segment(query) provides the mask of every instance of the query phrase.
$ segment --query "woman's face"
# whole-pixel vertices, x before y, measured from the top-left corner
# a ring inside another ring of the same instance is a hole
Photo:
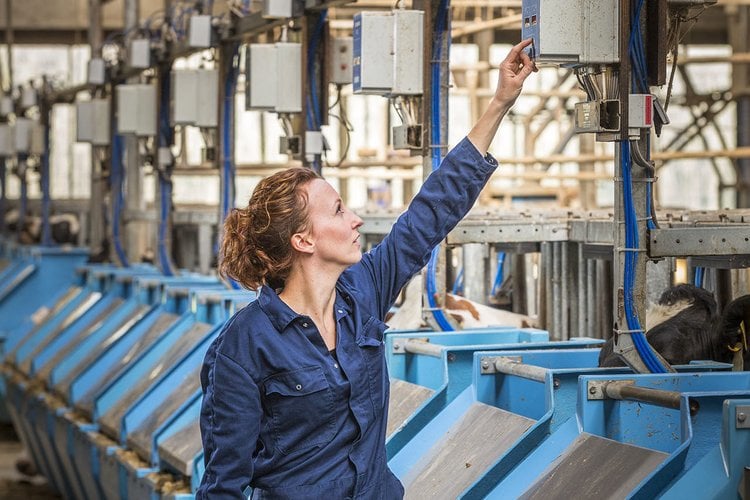
[[[345,207],[336,190],[327,182],[321,179],[314,179],[306,186],[308,198],[308,210],[310,226],[309,234],[314,244],[314,252],[319,259],[347,267],[356,263],[361,259],[361,248],[359,228],[364,223],[355,213]]]

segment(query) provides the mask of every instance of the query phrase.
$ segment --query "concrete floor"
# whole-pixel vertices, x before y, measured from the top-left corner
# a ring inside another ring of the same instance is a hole
[[[25,476],[16,470],[16,460],[25,457],[22,445],[19,441],[11,425],[0,424],[0,499],[5,500],[59,500],[63,497],[56,494],[47,484],[43,476]]]

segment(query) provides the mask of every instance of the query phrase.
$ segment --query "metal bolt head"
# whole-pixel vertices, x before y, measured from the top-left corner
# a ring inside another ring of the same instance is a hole
[[[490,366],[488,361],[482,361],[481,366],[485,370],[489,368],[489,366]]]
[[[393,347],[394,350],[399,350],[401,349],[401,345],[397,343],[395,343]]]
[[[553,387],[556,389],[560,387],[561,383],[559,379],[555,378],[553,380]]]
[[[456,355],[452,353],[449,353],[447,356],[447,360],[448,362],[452,362],[455,361]]]
[[[592,396],[593,395],[597,393],[597,388],[595,386],[591,386],[590,388],[589,386],[589,392]]]
[[[740,422],[745,422],[746,418],[747,420],[747,416],[745,413],[741,412],[737,414],[737,420]]]

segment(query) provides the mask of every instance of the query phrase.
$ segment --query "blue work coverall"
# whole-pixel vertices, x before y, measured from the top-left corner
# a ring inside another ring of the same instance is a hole
[[[336,285],[334,313],[337,324],[336,352],[330,354],[312,320],[292,311],[271,288],[263,286],[257,300],[233,315],[207,353],[201,374],[204,396],[200,422],[205,456],[205,472],[196,497],[200,499],[241,498],[246,486],[253,487],[253,498],[314,499],[394,499],[403,497],[403,487],[387,466],[385,447],[389,383],[384,351],[385,316],[408,280],[428,263],[431,251],[468,212],[498,163],[490,156],[483,157],[468,139],[463,139],[444,159],[439,169],[432,173],[383,241],[342,274]]]

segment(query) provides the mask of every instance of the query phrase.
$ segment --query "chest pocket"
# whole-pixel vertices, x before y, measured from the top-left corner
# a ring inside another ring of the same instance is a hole
[[[363,326],[362,334],[356,342],[360,349],[367,371],[371,397],[376,419],[381,415],[387,402],[389,385],[384,348],[384,332],[388,328],[386,324],[372,316]]]
[[[265,382],[265,402],[271,418],[271,426],[275,445],[282,453],[287,454],[327,444],[332,440],[335,432],[335,424],[333,416],[333,394],[322,368],[318,366],[314,366],[270,376]]]

